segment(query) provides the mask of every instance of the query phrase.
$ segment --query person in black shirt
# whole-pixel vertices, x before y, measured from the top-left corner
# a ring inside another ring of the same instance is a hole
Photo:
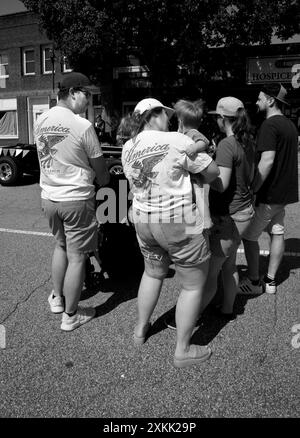
[[[284,224],[285,206],[299,201],[298,188],[298,134],[295,125],[282,114],[282,105],[288,104],[285,99],[287,92],[281,84],[273,84],[262,88],[259,94],[257,102],[258,110],[265,113],[266,119],[262,124],[258,134],[257,151],[260,155],[257,172],[253,184],[253,190],[256,195],[256,213],[244,236],[243,240],[248,267],[249,278],[244,279],[240,284],[239,293],[245,295],[262,293],[264,286],[267,293],[276,293],[276,274],[284,253]],[[271,236],[270,256],[269,260],[268,271],[261,283],[259,276],[259,248],[258,239],[264,230],[268,231]]]
[[[105,133],[105,122],[103,118],[102,117],[102,113],[96,116],[96,120],[95,125],[94,127],[98,137],[101,140],[103,137]]]

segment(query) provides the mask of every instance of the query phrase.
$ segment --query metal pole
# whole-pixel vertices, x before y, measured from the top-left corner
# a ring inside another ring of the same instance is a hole
[[[51,49],[51,54],[50,56],[52,64],[52,87],[54,93],[55,87],[55,55],[54,50]]]

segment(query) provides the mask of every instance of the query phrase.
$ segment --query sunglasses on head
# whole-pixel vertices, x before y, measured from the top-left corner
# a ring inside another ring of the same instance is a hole
[[[76,88],[76,91],[81,91],[87,98],[91,96],[91,92],[90,91],[83,88]]]

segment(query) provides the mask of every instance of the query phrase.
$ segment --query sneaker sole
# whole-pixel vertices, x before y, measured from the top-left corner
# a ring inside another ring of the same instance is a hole
[[[64,312],[64,308],[62,308],[55,310],[51,309],[51,312],[55,314],[60,314]]]
[[[50,307],[50,311],[55,314],[59,314],[64,312],[64,307],[55,306],[57,307],[55,308],[53,308],[50,302],[49,298],[48,297],[48,302]]]
[[[252,296],[257,296],[262,295],[264,291],[262,287],[262,290],[260,291],[243,291],[239,289],[238,290],[237,295]]]
[[[66,331],[72,331],[81,326],[85,324],[95,317],[96,311],[95,314],[93,316],[89,317],[83,322],[80,323],[80,322],[73,325],[65,325],[61,324],[61,330]]]
[[[267,287],[266,286],[265,291],[267,294],[274,294],[278,291],[277,290],[275,286],[274,289],[270,289]]]

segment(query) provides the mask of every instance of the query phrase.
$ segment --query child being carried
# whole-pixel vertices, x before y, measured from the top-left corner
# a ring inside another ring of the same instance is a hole
[[[198,129],[200,125],[203,114],[203,107],[204,103],[201,99],[193,102],[185,100],[179,100],[174,106],[175,111],[178,119],[178,131],[190,137],[195,143],[188,148],[187,154],[192,160],[196,154],[203,152],[207,153],[211,156],[214,152],[214,145],[210,145],[209,141]],[[212,223],[209,208],[208,194],[209,190],[209,184],[205,184],[201,176],[199,175],[191,175],[191,181],[195,197],[196,205],[200,214],[203,219],[203,229],[208,229],[212,227]]]

